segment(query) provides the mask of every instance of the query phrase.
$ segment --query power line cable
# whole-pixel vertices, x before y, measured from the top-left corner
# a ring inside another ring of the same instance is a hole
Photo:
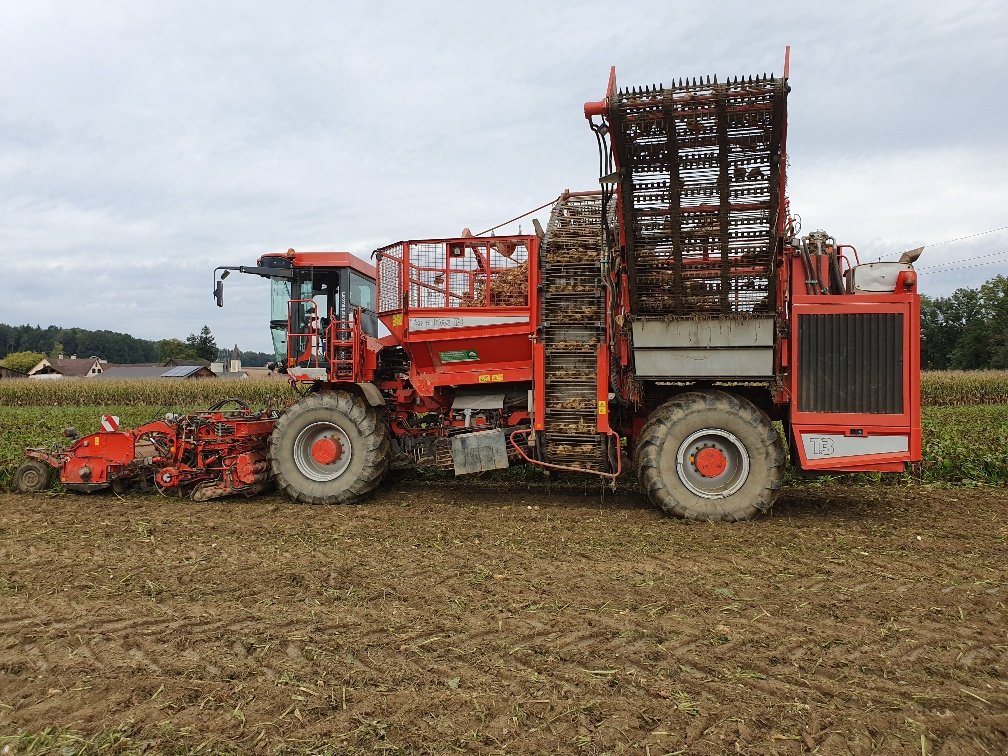
[[[966,269],[998,264],[1008,264],[1008,257],[1001,259],[990,260],[985,262],[968,265],[956,266],[933,271],[933,273],[943,273]]]
[[[916,268],[919,271],[930,270],[943,267],[950,265],[957,265],[964,262],[969,262],[975,260],[990,258],[1008,254],[1008,250],[1002,250],[1002,251],[951,260],[941,263],[936,263],[932,265]]]
[[[929,248],[961,241],[1005,230],[1008,230],[1008,225],[999,227],[951,239],[936,243],[920,245]]]
[[[1001,231],[1008,230],[1008,225],[994,228],[939,242],[938,243],[917,245],[929,249],[935,247],[970,239]],[[963,258],[966,259],[978,259],[976,258]],[[896,255],[890,255],[891,258]]]
[[[516,221],[524,218],[531,214],[550,206],[556,203],[559,198],[555,198],[548,202],[511,219],[498,224],[488,229],[479,232],[474,236],[478,237],[491,232]]]

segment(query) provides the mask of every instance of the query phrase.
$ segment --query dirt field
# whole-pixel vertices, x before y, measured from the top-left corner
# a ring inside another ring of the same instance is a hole
[[[800,488],[787,491],[772,517],[744,525],[688,524],[663,518],[628,494],[600,496],[598,487],[552,493],[522,485],[504,490],[413,481],[386,488],[372,503],[350,508],[304,508],[273,498],[199,505],[155,497],[0,497],[0,732],[15,752],[117,744],[117,752],[202,749],[241,751],[564,753],[1005,753],[1008,749],[1008,617],[1006,583],[1008,491],[992,489]]]

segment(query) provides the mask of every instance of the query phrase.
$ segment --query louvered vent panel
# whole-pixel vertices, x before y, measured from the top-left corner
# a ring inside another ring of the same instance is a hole
[[[803,412],[889,414],[901,414],[904,410],[903,381],[903,313],[868,313],[864,314],[803,314],[798,316],[798,409]]]

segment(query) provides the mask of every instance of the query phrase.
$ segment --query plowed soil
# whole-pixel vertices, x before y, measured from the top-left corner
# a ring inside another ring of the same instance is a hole
[[[115,746],[118,752],[173,750],[482,753],[1008,753],[1008,491],[810,486],[787,490],[770,517],[748,524],[690,524],[661,517],[632,494],[601,494],[597,487],[551,492],[522,483],[494,487],[409,481],[386,487],[372,501],[357,507],[301,507],[274,497],[200,504],[151,496],[0,496],[0,733],[14,750]]]

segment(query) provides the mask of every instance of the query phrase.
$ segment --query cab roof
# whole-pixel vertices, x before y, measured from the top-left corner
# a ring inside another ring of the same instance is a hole
[[[269,259],[284,259],[292,262],[294,268],[324,267],[329,268],[337,268],[348,267],[372,279],[376,279],[376,270],[374,266],[350,252],[317,251],[313,252],[297,252],[289,249],[287,253],[279,252],[266,253],[261,256],[259,264],[264,265],[263,261]]]

